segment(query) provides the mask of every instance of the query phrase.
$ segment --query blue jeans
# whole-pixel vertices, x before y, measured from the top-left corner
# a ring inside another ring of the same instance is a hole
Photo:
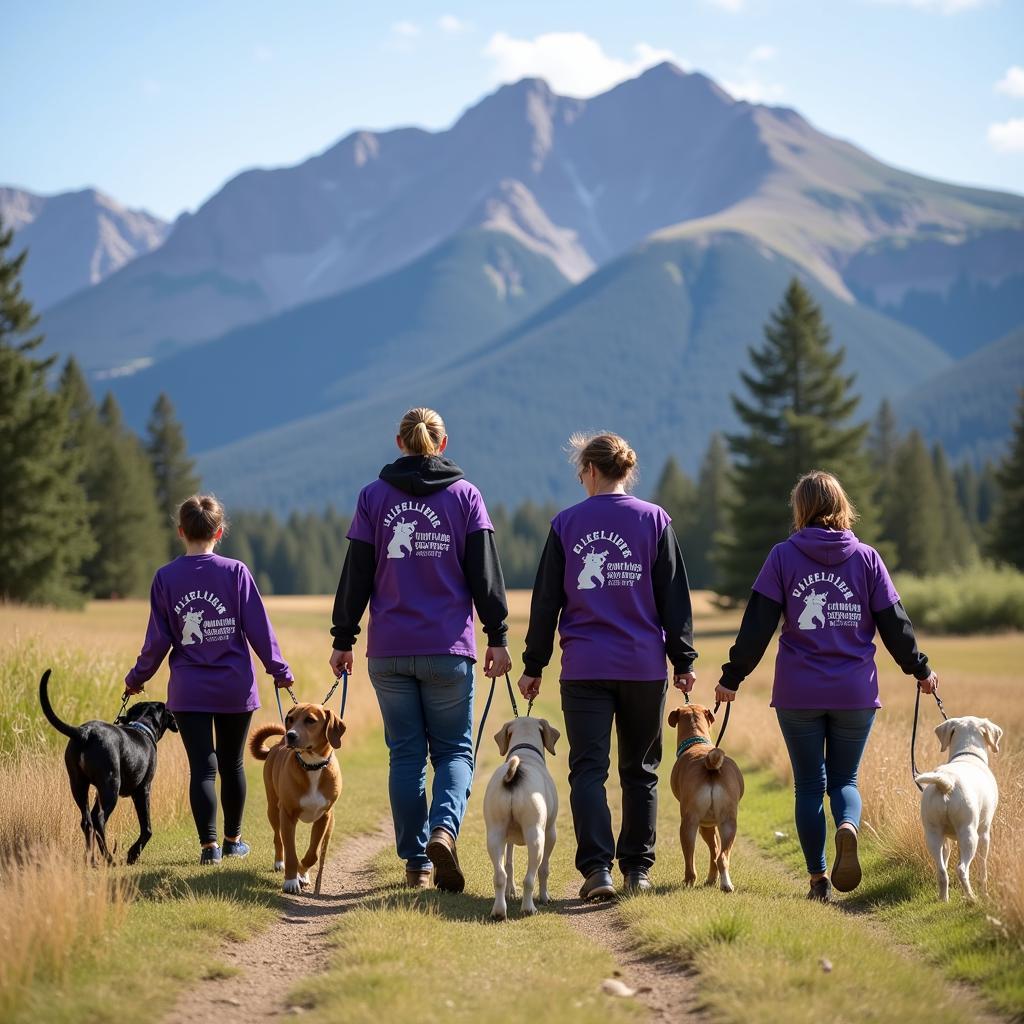
[[[809,873],[825,872],[826,823],[824,809],[824,795],[828,794],[835,827],[847,822],[859,828],[862,804],[857,785],[858,769],[874,719],[876,708],[848,710],[775,709],[788,750],[794,774],[796,828]]]
[[[430,833],[439,826],[457,838],[467,804],[473,776],[472,723],[474,680],[472,659],[457,654],[369,658],[369,675],[383,715],[386,742],[390,753],[389,790],[398,854],[410,869],[430,869],[431,863],[425,852]],[[434,774],[429,813],[426,796],[426,762],[429,755]]]

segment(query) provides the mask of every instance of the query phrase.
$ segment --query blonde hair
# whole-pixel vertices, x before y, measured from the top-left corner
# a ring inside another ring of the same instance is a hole
[[[178,524],[186,539],[192,541],[207,541],[212,540],[219,529],[227,530],[226,510],[214,495],[192,495],[179,506],[177,518]]]
[[[818,469],[801,476],[791,492],[790,503],[793,513],[793,528],[798,531],[811,524],[839,530],[849,530],[858,518],[856,510],[839,481],[833,474]]]
[[[618,435],[606,432],[591,435],[575,433],[569,438],[570,460],[580,474],[593,465],[601,475],[610,480],[617,483],[621,482],[627,490],[634,485],[637,473],[637,456],[626,440]]]
[[[439,413],[426,407],[417,407],[406,412],[399,425],[399,435],[404,448],[412,455],[432,455],[437,454],[442,440],[446,434],[445,424]]]

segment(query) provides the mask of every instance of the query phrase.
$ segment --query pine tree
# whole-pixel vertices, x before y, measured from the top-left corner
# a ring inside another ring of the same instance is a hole
[[[652,500],[663,508],[671,517],[677,538],[687,534],[696,520],[696,509],[697,489],[695,483],[682,469],[674,456],[669,456],[662,469]]]
[[[967,519],[963,512],[957,494],[956,483],[944,451],[938,444],[933,446],[932,457],[936,485],[939,497],[944,543],[944,557],[948,567],[959,567],[967,565],[977,559],[977,549]]]
[[[886,398],[882,400],[869,434],[867,445],[871,464],[877,474],[888,475],[900,438],[896,418],[890,401]]]
[[[76,480],[79,470],[77,454],[69,443],[68,410],[62,398],[47,388],[46,377],[53,360],[33,356],[43,338],[34,332],[39,320],[21,291],[20,275],[28,252],[12,257],[8,253],[13,243],[13,230],[5,230],[0,222],[0,539],[0,599],[38,603],[79,604],[83,598],[79,568],[92,549],[87,520],[87,506]]]
[[[724,438],[716,432],[711,437],[700,467],[696,492],[695,516],[688,530],[678,536],[687,569],[690,584],[693,589],[718,589],[718,570],[712,558],[716,538],[727,531],[727,509],[731,497],[730,466],[728,452]]]
[[[894,546],[897,553],[892,567],[917,574],[935,573],[948,567],[947,549],[944,539],[944,519],[942,501],[933,463],[921,435],[915,429],[904,439],[895,452],[891,483],[885,494],[882,510],[883,534]]]
[[[1022,390],[1010,449],[996,472],[999,494],[995,507],[991,527],[990,551],[995,558],[1024,570],[1024,476],[1024,390]]]
[[[967,523],[973,537],[977,540],[979,533],[979,512],[980,488],[978,475],[974,465],[970,460],[964,460],[953,472],[958,505]]]
[[[750,399],[733,396],[733,406],[747,433],[727,437],[734,457],[734,494],[729,505],[731,535],[721,538],[715,557],[722,573],[722,592],[737,598],[747,593],[771,546],[787,536],[791,524],[787,497],[800,474],[821,468],[838,475],[862,515],[857,534],[870,541],[874,535],[870,474],[863,447],[868,425],[850,423],[860,399],[852,392],[854,376],[841,373],[845,353],[842,348],[832,348],[830,332],[819,308],[805,288],[794,278],[781,305],[764,329],[765,345],[749,350],[754,372],[740,374]]]
[[[200,480],[196,473],[194,460],[189,457],[182,425],[176,417],[173,405],[166,393],[161,392],[154,405],[147,426],[146,449],[155,482],[155,494],[161,522],[165,524],[167,556],[174,559],[181,551],[181,542],[177,532],[175,512],[182,501],[199,490]]]
[[[979,526],[983,532],[990,526],[993,515],[998,502],[1000,489],[997,470],[991,461],[986,460],[981,469],[978,481],[978,505],[977,517]]]

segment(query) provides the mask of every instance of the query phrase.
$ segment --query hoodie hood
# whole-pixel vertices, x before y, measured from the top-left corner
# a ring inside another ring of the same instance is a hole
[[[410,495],[423,496],[435,493],[448,487],[464,477],[462,469],[451,460],[435,455],[427,456],[413,455],[402,457],[382,468],[379,474],[380,479]]]
[[[792,535],[788,541],[795,545],[802,554],[826,566],[837,566],[851,557],[857,549],[860,543],[855,534],[850,530],[838,531],[819,527],[809,526]]]

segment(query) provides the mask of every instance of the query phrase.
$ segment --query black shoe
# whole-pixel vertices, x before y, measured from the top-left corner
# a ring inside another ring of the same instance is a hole
[[[442,827],[433,830],[425,851],[434,866],[434,885],[440,890],[458,893],[464,891],[465,879],[459,865],[454,837]]]
[[[634,894],[640,892],[647,892],[652,891],[654,887],[652,882],[646,869],[638,869],[624,872],[623,892],[626,894]]]
[[[584,900],[593,900],[606,899],[615,895],[615,889],[613,879],[609,869],[598,869],[591,872],[586,878],[579,892],[580,898]]]
[[[810,881],[810,886],[807,899],[824,903],[831,903],[832,886],[827,877]]]

